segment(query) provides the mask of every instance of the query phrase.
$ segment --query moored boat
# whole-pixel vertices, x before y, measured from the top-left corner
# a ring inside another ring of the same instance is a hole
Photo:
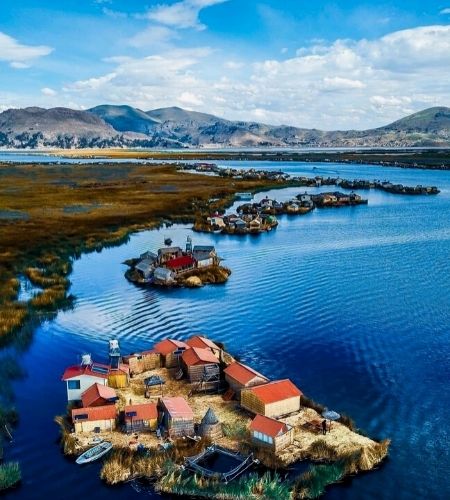
[[[112,443],[105,441],[91,448],[82,454],[76,459],[76,463],[81,465],[82,464],[89,463],[94,461],[102,457],[112,449]]]

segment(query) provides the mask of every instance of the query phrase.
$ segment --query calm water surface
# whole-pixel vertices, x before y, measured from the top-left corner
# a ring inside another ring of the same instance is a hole
[[[434,184],[443,190],[437,197],[405,197],[376,192],[361,192],[370,198],[367,206],[320,210],[299,218],[281,217],[278,229],[266,235],[242,237],[192,234],[188,225],[133,235],[127,245],[84,256],[74,264],[71,292],[77,297],[74,309],[37,328],[30,350],[21,356],[28,378],[15,384],[17,405],[21,418],[13,444],[6,448],[6,458],[22,461],[23,483],[10,497],[77,499],[88,494],[96,499],[157,497],[150,492],[140,492],[132,484],[108,489],[98,478],[100,463],[81,468],[62,456],[57,443],[58,430],[52,418],[65,410],[65,389],[60,377],[66,365],[76,362],[78,354],[87,351],[100,360],[106,358],[107,340],[118,337],[123,352],[144,349],[166,336],[184,338],[198,331],[225,342],[229,350],[270,377],[291,377],[305,393],[332,409],[351,415],[362,430],[377,438],[392,438],[391,458],[378,470],[329,489],[326,497],[334,499],[450,499],[449,412],[450,326],[450,173],[348,165],[320,164],[277,163],[218,162],[249,167],[282,169],[293,174],[334,175],[339,171],[342,177],[388,179],[409,184]],[[124,279],[124,260],[161,245],[165,235],[182,245],[189,234],[197,244],[214,243],[233,273],[227,285],[193,290],[159,290],[136,288]],[[297,188],[269,193],[283,200],[301,191]]]

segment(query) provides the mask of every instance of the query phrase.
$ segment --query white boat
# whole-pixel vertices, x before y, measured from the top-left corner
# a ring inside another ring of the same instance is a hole
[[[98,459],[103,456],[107,453],[112,449],[112,443],[105,441],[91,448],[78,457],[76,461],[77,464],[83,464],[92,462]]]

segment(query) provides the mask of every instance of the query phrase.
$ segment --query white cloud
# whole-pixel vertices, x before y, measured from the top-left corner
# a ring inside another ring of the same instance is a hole
[[[442,15],[450,15],[450,8],[445,8],[441,10],[440,13]]]
[[[46,96],[54,96],[58,93],[53,89],[48,87],[45,87],[41,89],[41,93]]]
[[[234,70],[240,69],[246,65],[242,62],[234,61],[227,61],[224,63],[224,67],[227,69]]]
[[[298,51],[294,57],[245,62],[243,66],[206,47],[166,50],[143,58],[121,57],[110,58],[107,62],[113,65],[109,73],[69,84],[65,91],[77,94],[77,101],[93,105],[102,102],[129,103],[144,109],[177,104],[220,115],[230,119],[259,120],[276,124],[284,123],[325,129],[366,128],[385,124],[406,114],[429,106],[450,104],[450,26],[429,26],[395,32],[375,40],[337,40],[327,45],[324,41]],[[241,68],[238,74],[231,70]]]
[[[38,46],[25,45],[20,43],[15,39],[8,35],[0,31],[0,61],[4,61],[9,62],[11,67],[19,69],[22,69],[29,66],[35,59],[48,55],[52,52],[53,48],[44,45]]]
[[[161,44],[165,44],[170,41],[178,37],[176,31],[165,26],[160,26],[150,25],[144,30],[138,33],[134,36],[128,40],[129,45],[137,48],[144,47],[150,47],[154,48],[155,45]]]
[[[364,83],[359,80],[354,80],[346,78],[336,76],[334,77],[326,77],[323,79],[322,88],[325,90],[333,91],[336,90],[361,89],[367,87]]]
[[[168,26],[176,28],[194,28],[198,30],[203,30],[207,27],[200,22],[199,15],[202,9],[226,2],[227,0],[183,0],[172,4],[160,4],[152,8],[147,12],[146,17],[152,21]]]

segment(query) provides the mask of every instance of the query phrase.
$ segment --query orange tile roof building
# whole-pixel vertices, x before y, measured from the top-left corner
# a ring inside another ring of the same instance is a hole
[[[283,422],[258,414],[253,420],[250,425],[251,439],[254,444],[260,447],[268,448],[276,452],[281,451],[293,443],[294,435],[294,431],[293,427]]]
[[[269,417],[276,417],[289,414],[300,410],[300,401],[302,393],[288,378],[284,380],[274,381],[266,384],[244,389],[241,392],[241,406],[251,412]]]

